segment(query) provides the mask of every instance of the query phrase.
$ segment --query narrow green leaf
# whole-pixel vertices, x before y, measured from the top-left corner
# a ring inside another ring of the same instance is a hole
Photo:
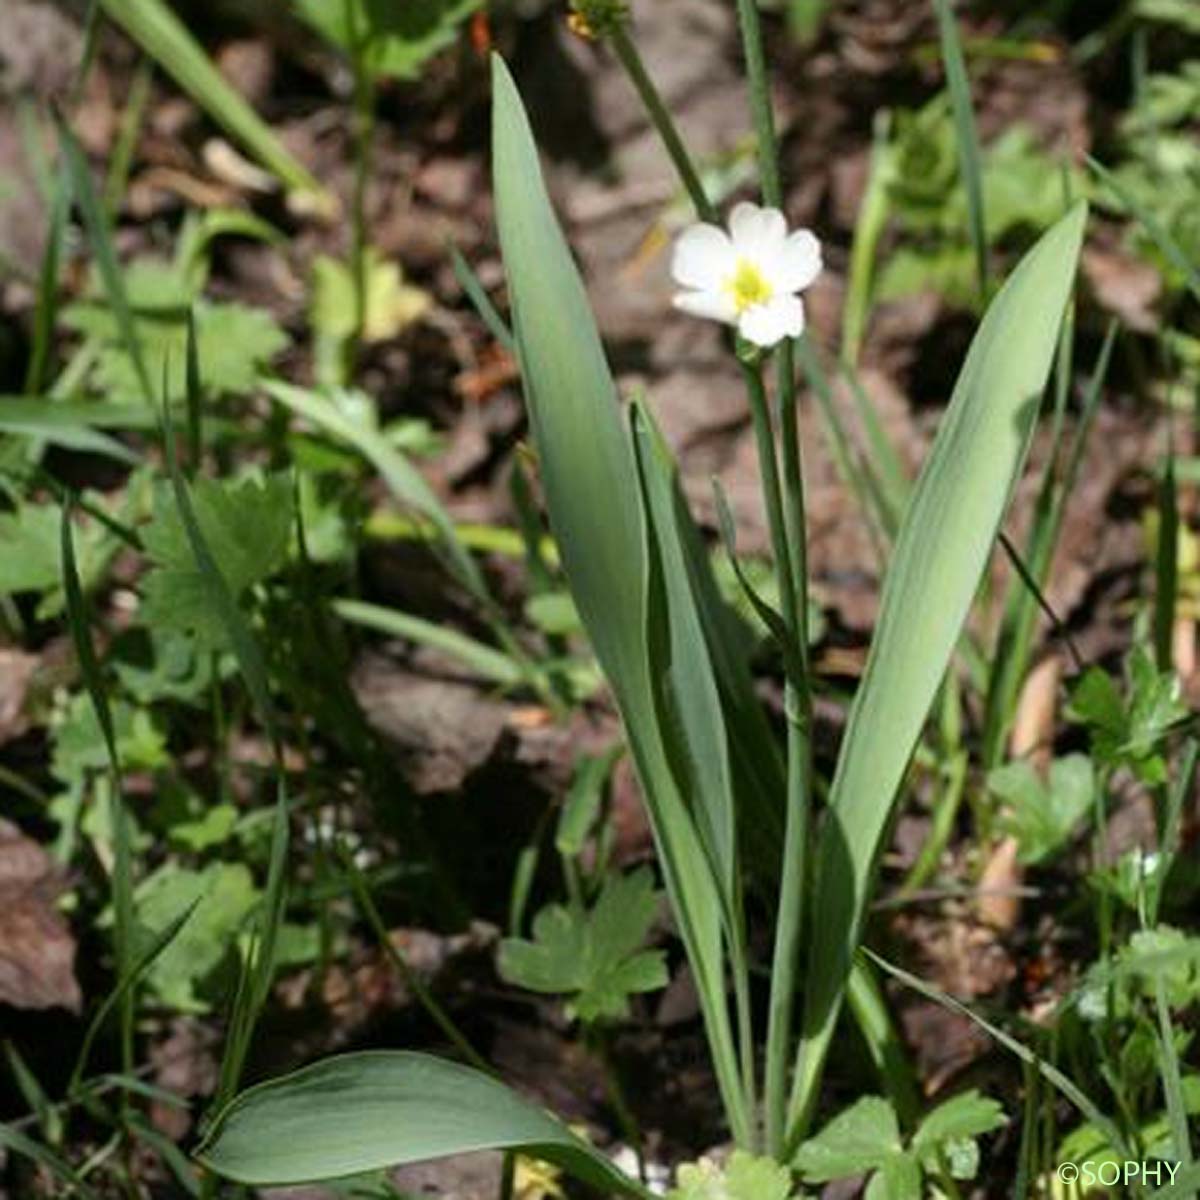
[[[462,633],[412,615],[366,602],[350,599],[336,599],[331,602],[331,610],[344,620],[356,625],[432,648],[453,656],[485,680],[504,688],[517,688],[524,680],[524,675],[519,665],[506,655]]]
[[[26,402],[18,401],[11,404],[0,398],[0,433],[29,438],[75,451],[100,455],[130,466],[137,466],[142,460],[138,454],[114,438],[97,430],[79,419],[79,414],[59,411],[62,406],[49,401]]]
[[[133,365],[139,387],[146,402],[152,409],[156,407],[153,389],[135,324],[123,276],[112,240],[108,219],[94,185],[87,160],[74,134],[60,116],[57,120],[58,135],[73,193],[85,225],[98,271],[125,348]]]
[[[133,868],[131,834],[122,788],[122,779],[115,729],[106,689],[89,630],[88,613],[76,562],[72,525],[72,504],[63,505],[61,525],[61,556],[68,622],[87,693],[102,733],[109,766],[109,800],[113,847],[112,883],[115,957],[119,979],[136,979],[133,951],[134,920],[133,893]],[[132,984],[120,997],[122,1069],[129,1074],[133,1066],[135,997]]]
[[[191,98],[289,188],[311,194],[322,207],[328,208],[332,202],[327,191],[286,149],[271,129],[218,71],[195,38],[163,0],[99,0],[104,11],[162,67]]]
[[[1179,516],[1173,451],[1168,451],[1166,467],[1159,482],[1158,493],[1158,529],[1155,568],[1154,636],[1156,664],[1160,672],[1170,671],[1174,665],[1173,645],[1178,586],[1178,562]]]
[[[217,1119],[198,1157],[218,1175],[252,1186],[283,1185],[328,1180],[404,1164],[482,1150],[513,1149],[553,1163],[602,1192],[644,1197],[649,1194],[596,1150],[547,1113],[501,1083],[473,1069],[422,1054],[403,1052],[368,1052],[334,1057],[243,1093]]]
[[[1088,155],[1087,163],[1106,188],[1113,193],[1129,213],[1138,220],[1163,254],[1183,274],[1189,289],[1196,298],[1200,300],[1200,265],[1192,262],[1188,254],[1171,235],[1154,214],[1137,201],[1112,172]]]
[[[49,364],[57,307],[60,265],[71,191],[67,178],[60,172],[56,177],[47,238],[40,271],[29,360],[25,378],[24,392],[30,396],[39,396],[45,383]]]
[[[374,467],[397,499],[429,523],[438,536],[438,544],[456,578],[477,599],[488,602],[488,589],[479,568],[458,537],[453,521],[425,479],[401,452],[394,448],[380,432],[350,419],[327,398],[319,393],[281,382],[272,381],[266,384],[266,391],[277,402],[329,434],[350,444]]]
[[[511,332],[491,300],[478,277],[464,258],[455,244],[451,242],[448,247],[455,276],[480,318],[498,343],[510,353],[515,353],[515,345]]]
[[[950,1011],[966,1017],[1023,1062],[1035,1070],[1062,1095],[1126,1158],[1133,1157],[1133,1148],[1115,1125],[1076,1084],[1060,1071],[1022,1043],[957,1000],[908,972],[883,959],[867,949],[862,952],[882,970],[908,987]]]
[[[168,948],[186,924],[200,900],[197,898],[162,929],[131,965],[129,973],[121,977],[96,1010],[85,1032],[66,1091],[67,1097],[74,1097],[82,1089],[84,1076],[94,1042],[108,1016],[129,994],[163,952]]]
[[[971,239],[975,257],[980,298],[986,299],[988,292],[988,244],[984,206],[981,157],[968,76],[957,22],[949,0],[933,0],[939,26],[943,61],[953,114],[960,169],[966,193]]]
[[[721,1092],[737,1138],[747,1144],[751,1137],[750,1098],[745,1094],[725,999],[721,892],[687,806],[688,796],[673,764],[686,761],[686,750],[661,723],[658,695],[662,670],[661,650],[670,640],[655,614],[648,522],[640,503],[641,490],[629,434],[620,417],[618,399],[583,286],[547,196],[530,127],[514,83],[500,58],[493,58],[493,155],[498,223],[511,300],[516,341],[550,523],[578,610],[597,656],[617,698],[651,818],[669,892],[696,979]]]
[[[988,560],[999,524],[1024,462],[1056,348],[1058,332],[1070,295],[1087,215],[1086,205],[1077,205],[1029,252],[990,306],[971,347],[929,456],[910,500],[884,587],[879,620],[842,744],[818,848],[803,1041],[790,1120],[794,1133],[810,1109],[870,897],[877,858],[911,754],[948,664]]]
[[[10,1124],[0,1123],[0,1146],[24,1157],[44,1168],[52,1177],[60,1181],[66,1188],[66,1195],[79,1197],[79,1200],[98,1200],[97,1194],[78,1174],[69,1162],[37,1141],[28,1137]]]

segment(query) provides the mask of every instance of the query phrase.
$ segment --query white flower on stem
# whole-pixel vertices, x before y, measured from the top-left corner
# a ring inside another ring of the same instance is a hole
[[[784,216],[778,209],[740,202],[731,213],[728,232],[709,223],[692,224],[675,243],[672,267],[673,280],[683,289],[674,296],[674,306],[683,311],[734,326],[744,340],[766,349],[785,339],[799,337],[805,326],[805,313],[799,293],[811,285],[822,269],[820,243],[811,231],[803,229],[789,234]]]

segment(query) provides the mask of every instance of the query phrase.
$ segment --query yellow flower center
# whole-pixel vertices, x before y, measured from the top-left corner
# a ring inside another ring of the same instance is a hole
[[[773,288],[756,265],[745,258],[739,258],[735,271],[726,281],[724,286],[734,303],[736,312],[740,315],[750,308],[768,303],[773,297]]]

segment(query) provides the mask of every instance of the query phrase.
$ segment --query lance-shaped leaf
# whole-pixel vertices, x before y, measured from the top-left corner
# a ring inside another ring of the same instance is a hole
[[[518,1150],[553,1163],[602,1192],[641,1196],[649,1194],[558,1120],[500,1082],[476,1070],[427,1055],[407,1052],[366,1052],[333,1057],[242,1093],[220,1114],[198,1156],[207,1167],[223,1177],[254,1186],[285,1185],[334,1179],[419,1161],[484,1150]]]
[[[723,1097],[739,1135],[750,1136],[750,1120],[725,1005],[721,887],[711,865],[721,856],[702,841],[677,769],[689,759],[682,733],[663,725],[659,691],[666,674],[662,654],[671,641],[653,579],[649,522],[643,510],[637,465],[586,293],[546,194],[533,136],[517,90],[502,60],[494,59],[493,146],[497,216],[513,314],[514,332],[550,522],[575,601],[598,659],[617,698],[651,818],[668,889],[696,977]]]
[[[1024,463],[1042,395],[1053,362],[1060,325],[1071,293],[1088,210],[1081,203],[1064,216],[1027,254],[990,307],[974,339],[900,530],[864,675],[850,715],[831,789],[829,812],[819,840],[802,1053],[792,1117],[811,1104],[870,896],[875,865],[896,797],[918,737],[942,679],[985,568],[999,524]]]

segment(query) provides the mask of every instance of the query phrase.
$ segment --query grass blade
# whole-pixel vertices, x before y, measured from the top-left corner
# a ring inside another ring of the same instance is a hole
[[[1200,300],[1200,269],[1161,223],[1155,215],[1138,202],[1113,173],[1092,157],[1086,156],[1087,164],[1104,186],[1119,200],[1126,211],[1139,221],[1162,253],[1183,276],[1189,289],[1196,298]]]
[[[1171,671],[1173,664],[1173,645],[1178,586],[1178,564],[1179,514],[1173,449],[1169,448],[1164,469],[1158,486],[1158,530],[1155,565],[1154,639],[1157,668],[1161,672]]]
[[[274,400],[327,433],[350,444],[375,468],[395,497],[405,506],[426,520],[438,536],[438,543],[455,577],[477,599],[490,603],[488,589],[479,568],[458,537],[452,519],[419,471],[379,433],[346,417],[330,400],[316,392],[278,381],[266,383],[266,391]]]
[[[332,600],[330,607],[334,613],[346,622],[433,648],[455,657],[482,678],[502,688],[518,688],[526,679],[519,665],[506,655],[462,633],[412,615],[366,602],[346,598]]]
[[[98,1200],[97,1193],[84,1182],[69,1162],[40,1143],[28,1137],[7,1123],[0,1123],[0,1146],[24,1157],[44,1168],[50,1175],[61,1182],[66,1189],[65,1195],[78,1197],[82,1200]]]
[[[123,795],[121,771],[113,721],[103,678],[89,631],[87,607],[80,582],[75,553],[71,521],[73,507],[70,501],[63,505],[61,527],[61,553],[68,622],[85,686],[101,730],[109,765],[110,785],[109,803],[114,855],[112,874],[115,955],[118,979],[133,979],[135,975],[133,953],[134,919],[131,834]],[[132,983],[120,996],[122,1069],[128,1074],[133,1068],[135,993]]]
[[[91,244],[96,265],[122,340],[133,364],[139,385],[147,404],[153,411],[156,407],[153,390],[120,267],[113,244],[106,213],[94,186],[87,160],[76,138],[60,116],[57,120],[57,128],[67,174]]]
[[[119,979],[117,985],[105,998],[94,1014],[85,1032],[66,1091],[69,1098],[80,1094],[87,1065],[95,1039],[113,1008],[122,1002],[157,959],[167,948],[186,924],[201,901],[198,897],[163,928],[133,963],[130,972]]]
[[[312,195],[321,207],[328,208],[332,202],[328,194],[306,168],[289,153],[274,133],[218,71],[189,30],[162,0],[99,0],[104,12],[114,21],[156,61],[196,103],[290,189]]]
[[[99,455],[130,466],[135,466],[142,462],[141,457],[122,443],[79,420],[77,414],[58,411],[59,406],[51,402],[26,403],[18,401],[11,405],[0,399],[0,433],[29,438],[75,451]]]
[[[1079,204],[1031,249],[989,308],[969,352],[921,476],[913,491],[884,585],[879,618],[862,681],[851,710],[831,788],[829,812],[818,842],[804,1031],[789,1118],[789,1144],[796,1144],[814,1104],[821,1072],[872,889],[876,861],[908,763],[963,626],[1007,503],[1023,466],[1056,349],[1058,332],[1071,292],[1088,210]]]
[[[883,971],[908,987],[950,1011],[966,1017],[1023,1062],[1035,1070],[1062,1095],[1126,1158],[1134,1157],[1133,1148],[1114,1123],[1106,1117],[1088,1096],[1064,1074],[1022,1043],[975,1012],[971,1008],[908,972],[888,962],[865,948],[862,953]]]
[[[477,275],[463,257],[455,244],[451,242],[448,247],[455,276],[461,287],[496,342],[509,353],[515,353],[515,344],[511,332],[488,295]]]
[[[60,173],[56,178],[45,249],[40,270],[29,361],[24,382],[24,393],[30,397],[40,395],[45,384],[51,355],[53,334],[58,305],[58,288],[61,258],[70,203],[70,189],[67,179]]]
[[[949,0],[933,0],[938,20],[942,56],[953,115],[960,169],[966,194],[970,235],[975,257],[980,299],[985,302],[988,294],[988,245],[982,179],[981,155],[963,49],[956,19]]]

